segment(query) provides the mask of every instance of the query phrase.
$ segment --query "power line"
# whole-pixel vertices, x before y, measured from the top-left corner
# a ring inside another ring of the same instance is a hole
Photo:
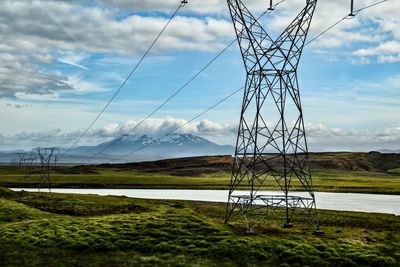
[[[326,33],[340,23],[347,18],[348,18],[348,15],[346,15],[346,16],[342,18],[323,31],[322,32],[318,34],[305,44],[305,46],[309,45],[309,44],[317,39]]]
[[[147,120],[151,117],[168,103],[178,94],[183,90],[197,78],[203,72],[212,64],[223,54],[236,42],[236,38],[223,49],[215,56],[182,86],[177,90],[162,103],[126,133],[125,135],[128,135],[134,131]],[[93,158],[97,155],[102,153],[117,144],[123,137],[119,137],[121,138],[115,139],[111,142],[105,147],[99,151],[91,155],[88,159],[89,160]],[[271,9],[265,11],[257,18],[259,19],[276,8],[277,6],[286,1],[287,0],[283,0],[273,5],[272,5]]]
[[[357,14],[362,11],[369,8],[373,7],[388,1],[389,0],[384,0],[377,2],[363,7],[353,12],[356,14]]]
[[[198,72],[193,76],[181,87],[170,96],[161,104],[155,109],[151,112],[137,124],[126,133],[125,135],[129,135],[131,133],[135,130],[147,120],[151,117],[169,102],[180,92],[183,90],[194,80],[204,71],[220,56],[235,42],[232,42],[226,47],[218,54],[208,63]],[[95,156],[95,155],[100,154],[113,146],[121,140],[123,138],[118,138],[113,141],[108,145],[102,149],[102,150],[95,153],[94,155],[90,156],[89,160]]]
[[[340,23],[346,19],[352,18],[358,14],[360,12],[367,9],[378,5],[388,1],[389,0],[383,0],[378,2],[377,2],[367,6],[365,6],[361,8],[354,11],[353,12],[352,14],[349,14],[345,16],[339,20],[323,31],[318,34],[305,44],[306,45],[307,45],[314,41],[329,31]]]
[[[177,127],[173,130],[165,134],[164,135],[153,142],[152,143],[148,143],[144,146],[127,154],[121,156],[115,159],[112,159],[112,161],[116,161],[121,159],[122,158],[127,157],[152,145],[156,143],[166,137],[172,134],[178,130],[189,124],[203,115],[216,107],[244,89],[244,87],[241,87],[241,88],[235,91],[229,95],[219,101],[215,104],[211,106],[194,117],[188,121],[181,125]]]
[[[61,157],[61,158],[66,156],[80,141],[87,133],[93,126],[104,112],[119,93],[123,88],[125,85],[134,74],[142,62],[149,53],[160,37],[161,36],[180,9],[182,7],[186,4],[182,1],[178,6],[162,29],[148,48],[141,58],[134,67],[133,69],[118,89],[112,96],[106,104],[91,123],[85,130],[78,138],[68,149]]]
[[[129,153],[129,154],[124,155],[112,160],[112,161],[116,161],[121,159],[121,158],[129,156],[146,148],[151,145],[155,144],[163,138],[171,134],[192,122],[214,108],[234,95],[240,91],[244,89],[244,87],[242,87],[223,99],[218,102],[204,111],[197,115],[193,118],[182,125],[176,128],[172,131],[162,136],[152,143],[149,143],[142,147]],[[337,25],[345,19],[349,17],[349,15],[346,15],[345,17],[336,22],[326,29],[317,35],[305,44],[305,46],[310,44],[312,42],[319,38]],[[387,1],[388,0],[384,0],[361,8],[354,11],[354,14],[358,14],[360,12],[364,10],[375,6]],[[229,46],[223,50],[226,50],[230,45],[231,47],[232,43],[228,45]],[[122,139],[123,138],[119,138],[118,141]]]
[[[167,99],[159,106],[149,114],[136,125],[128,131],[127,135],[128,134],[137,129],[142,123],[148,119],[153,115],[165,105],[181,91],[185,88],[195,79],[207,68],[220,56],[231,46],[237,41],[234,40],[230,43],[222,50],[208,63],[198,72],[191,78],[180,88],[176,91]],[[237,90],[229,96],[220,101],[216,104],[204,111],[173,131],[162,137],[155,142],[166,136],[171,134],[204,114],[217,106],[228,99],[239,91],[244,89],[240,88],[241,89]],[[305,46],[316,40],[336,26],[344,20],[350,16],[348,15],[345,16],[320,33],[313,38],[305,44]],[[116,139],[100,151],[93,154],[89,159],[91,159],[105,151],[120,141],[123,138],[121,137]],[[384,0],[379,2],[363,7],[354,11],[355,15],[364,10],[380,4],[388,0]],[[153,144],[154,143],[150,143],[147,145],[126,155],[124,155],[118,158],[113,160],[113,161],[121,159],[123,157],[131,155]],[[265,15],[270,9],[261,14],[258,19]],[[275,4],[274,8],[278,5],[286,0],[282,0],[282,1]]]

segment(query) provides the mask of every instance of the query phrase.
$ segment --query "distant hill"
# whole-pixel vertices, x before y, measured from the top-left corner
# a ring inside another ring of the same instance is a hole
[[[357,171],[365,171],[390,172],[390,170],[400,168],[400,154],[387,154],[376,152],[363,153],[345,152],[325,152],[323,153],[310,153],[310,163],[312,170],[334,170]],[[115,167],[123,169],[133,169],[148,172],[158,172],[167,173],[172,175],[193,176],[197,176],[201,174],[220,172],[231,172],[233,156],[218,156],[196,157],[169,159],[154,161],[141,162],[121,164],[106,164],[100,166],[107,167]]]
[[[317,153],[310,153],[310,163],[312,168],[319,169],[334,169],[343,170],[366,171],[374,171],[383,172],[400,167],[400,153],[382,153],[373,151],[373,152],[364,153],[362,152],[339,152]]]

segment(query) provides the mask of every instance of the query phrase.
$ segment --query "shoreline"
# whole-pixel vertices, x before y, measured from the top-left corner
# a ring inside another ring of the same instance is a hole
[[[59,188],[62,189],[147,189],[176,190],[229,190],[229,186],[207,186],[201,185],[197,186],[191,185],[165,185],[161,186],[149,185],[117,184],[61,184],[53,183],[51,187],[53,189]],[[318,187],[314,188],[314,192],[329,193],[343,193],[366,194],[371,194],[394,195],[400,195],[400,191],[396,191],[390,192],[382,190],[370,188],[363,189],[359,189],[335,188],[331,190],[328,188],[319,188],[323,190],[318,190]],[[13,188],[27,188],[32,189],[39,188],[39,184],[25,183],[1,183],[0,187]],[[297,189],[293,189],[292,192],[300,192],[303,190]],[[262,190],[269,190],[267,187]],[[243,190],[246,188],[238,188]],[[41,188],[47,188],[46,186]]]

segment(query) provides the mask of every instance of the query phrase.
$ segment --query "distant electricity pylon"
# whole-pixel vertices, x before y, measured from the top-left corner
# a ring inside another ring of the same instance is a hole
[[[26,154],[26,152],[21,152],[17,153],[17,154],[19,161],[19,165],[20,167],[24,165],[25,158]]]
[[[257,20],[240,0],[227,0],[247,74],[234,160],[225,218],[226,224],[237,211],[244,216],[249,230],[253,230],[259,221],[268,217],[277,210],[284,211],[284,227],[291,227],[292,218],[295,213],[302,215],[308,221],[319,230],[319,224],[309,164],[308,152],[297,74],[297,68],[316,6],[317,0],[307,0],[304,8],[276,40],[273,40]],[[291,191],[295,181],[305,190],[306,196],[293,195]],[[263,193],[263,189],[280,190],[275,195]]]
[[[42,187],[47,187],[51,192],[51,170],[56,168],[57,162],[57,158],[59,154],[59,148],[53,147],[38,147],[34,149],[37,153],[38,156],[40,160],[40,171],[39,186],[38,191],[39,189],[39,192]]]
[[[17,154],[19,161],[19,166],[22,167],[26,168],[26,171],[25,178],[30,178],[32,174],[34,168],[37,164],[37,158],[35,155],[36,152],[32,150],[29,154],[25,152],[21,152],[17,153]]]

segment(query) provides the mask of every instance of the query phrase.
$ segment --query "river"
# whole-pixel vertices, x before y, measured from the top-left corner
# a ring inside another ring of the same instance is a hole
[[[347,211],[367,212],[378,213],[384,213],[400,215],[400,195],[363,194],[355,193],[339,193],[315,192],[316,202],[319,209]],[[217,202],[226,202],[228,190],[191,190],[157,189],[64,189],[54,188],[50,192],[59,193],[88,194],[123,196],[136,198],[155,199],[187,200]],[[37,193],[38,189],[29,188],[12,188],[12,190],[18,191],[23,190]],[[261,194],[266,195],[276,195],[278,192],[268,191],[262,191]],[[308,196],[306,192],[293,192],[293,195]]]

